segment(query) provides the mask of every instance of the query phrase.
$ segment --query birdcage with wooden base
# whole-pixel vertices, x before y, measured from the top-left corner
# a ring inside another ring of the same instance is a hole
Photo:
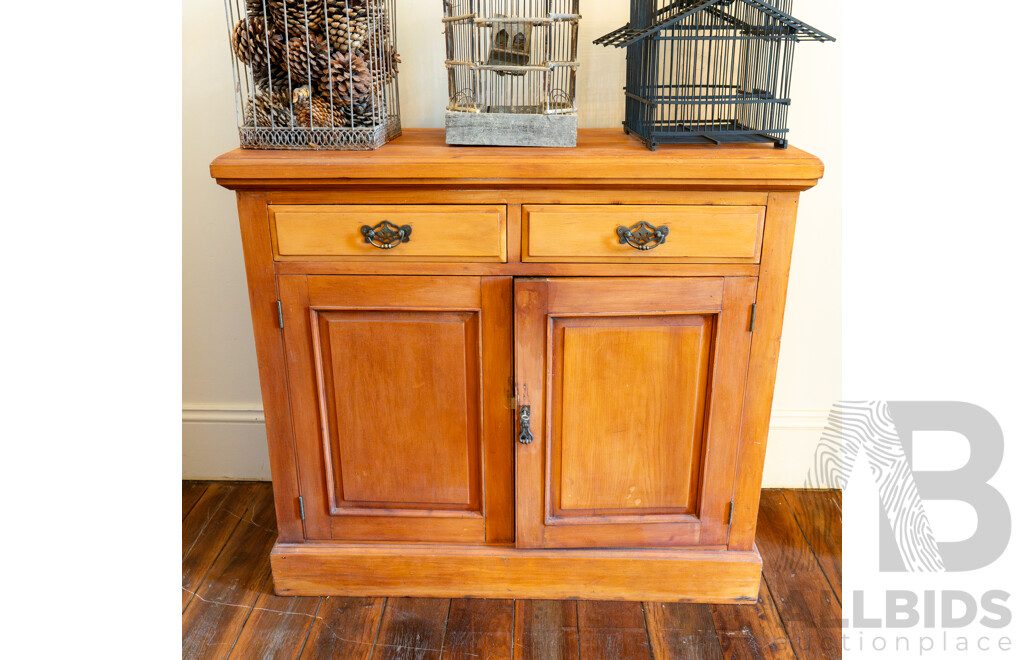
[[[449,101],[446,118],[446,134],[448,144],[574,147],[577,135],[576,78],[579,65],[577,54],[579,14],[579,0],[443,0],[449,89]]]

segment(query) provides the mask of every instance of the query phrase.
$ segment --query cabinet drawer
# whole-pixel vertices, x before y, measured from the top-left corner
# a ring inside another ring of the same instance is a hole
[[[345,260],[450,262],[468,261],[504,262],[506,258],[506,209],[502,205],[408,205],[380,206],[332,205],[328,206],[271,206],[270,211],[275,257],[281,260]],[[398,229],[409,227],[407,241],[396,235]]]
[[[748,206],[631,206],[560,205],[558,206],[524,206],[524,235],[523,260],[529,262],[643,262],[666,263],[759,263],[765,213],[764,207]],[[669,228],[662,244],[654,233],[664,227]]]

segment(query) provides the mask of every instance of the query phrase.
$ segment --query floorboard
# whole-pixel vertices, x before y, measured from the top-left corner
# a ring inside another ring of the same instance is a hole
[[[708,605],[699,604],[644,602],[645,618],[654,660],[723,660],[723,655],[721,643]]]
[[[302,652],[302,660],[369,660],[381,621],[385,602],[384,598],[358,598],[328,597],[323,599]]]
[[[272,491],[269,484],[206,482],[182,482],[182,553],[183,659],[232,658],[384,660],[564,660],[718,660],[815,660],[840,658],[841,522],[841,491],[763,491],[757,541],[765,563],[757,606],[738,606],[623,602],[370,598],[285,598],[274,595],[268,555],[276,536]]]
[[[443,649],[447,621],[451,603],[448,599],[403,598],[388,598],[385,606],[379,632],[373,647],[373,660],[439,660]]]
[[[182,625],[183,633],[182,656],[186,659],[227,658],[249,616],[262,588],[270,575],[269,553],[275,541],[273,496],[269,484],[261,487],[253,502],[244,513],[243,519],[234,530],[214,563],[195,591],[195,595],[184,611]]]
[[[259,487],[254,484],[213,484],[205,492],[182,524],[182,610],[186,608],[194,596],[195,591],[223,549],[225,544],[240,523],[257,494]]]
[[[512,660],[514,600],[457,599],[452,601],[448,617],[443,645],[442,660]]]
[[[515,608],[514,659],[519,660],[560,660],[566,658],[580,658],[577,601],[542,601],[516,600]]]
[[[182,481],[182,519],[184,520],[188,515],[192,508],[210,485],[206,482],[186,481]]]
[[[652,656],[646,628],[642,603],[636,602],[614,602],[580,601],[578,605],[578,617],[580,654],[583,659],[602,658],[624,660],[649,660]]]
[[[712,605],[710,609],[722,649],[723,657],[727,660],[797,660],[766,583],[762,577],[758,601],[755,607]]]
[[[300,657],[305,642],[310,632],[322,600],[318,597],[278,597],[273,593],[273,577],[268,577],[248,619],[235,643],[229,658],[240,660],[255,658],[272,658],[276,660],[293,660]]]
[[[800,660],[837,660],[841,659],[840,633],[841,607],[812,550],[805,538],[782,491],[766,490],[762,494],[758,523],[757,541],[763,560],[763,575],[796,656]]]
[[[841,583],[842,567],[842,530],[841,505],[837,505],[834,493],[830,491],[802,491],[782,491],[802,531],[835,595],[838,602],[842,604],[842,587]]]

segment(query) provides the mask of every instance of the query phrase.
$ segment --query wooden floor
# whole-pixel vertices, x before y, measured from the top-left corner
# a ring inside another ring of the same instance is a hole
[[[757,541],[765,563],[758,605],[724,606],[627,602],[366,598],[277,597],[273,593],[268,556],[276,535],[270,484],[183,482],[182,574],[183,658],[492,659],[574,658],[582,660],[769,658],[812,660],[840,659],[841,577],[841,493],[829,491],[766,490],[762,495]]]

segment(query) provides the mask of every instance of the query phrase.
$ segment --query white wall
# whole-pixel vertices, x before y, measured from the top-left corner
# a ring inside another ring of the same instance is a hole
[[[208,163],[219,154],[238,146],[224,5],[216,0],[184,0],[183,13],[183,478],[269,478],[257,369],[233,193],[220,188],[209,178]],[[829,407],[840,395],[841,369],[840,67],[842,44],[839,0],[796,0],[795,15],[840,39],[837,44],[802,43],[797,49],[793,91],[795,103],[790,115],[791,143],[824,159],[827,178],[802,199],[764,485],[769,486],[801,486]],[[446,93],[440,0],[397,0],[399,45],[403,61],[400,77],[403,125],[407,127],[442,127]],[[593,46],[593,39],[627,22],[628,1],[590,2],[583,0],[580,42],[581,62],[579,97],[581,127],[620,127],[623,111],[624,51]]]

